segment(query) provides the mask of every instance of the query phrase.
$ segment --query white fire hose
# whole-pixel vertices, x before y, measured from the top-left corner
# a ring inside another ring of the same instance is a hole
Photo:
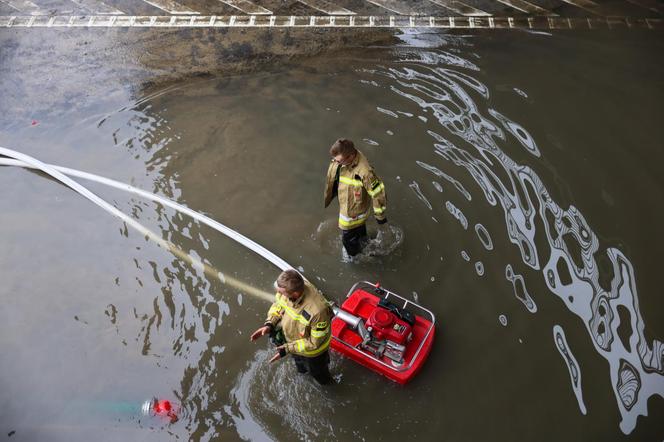
[[[170,242],[150,230],[69,177],[76,177],[92,181],[144,197],[187,215],[200,222],[207,225],[255,252],[282,270],[293,268],[287,262],[255,242],[232,229],[204,215],[168,199],[111,179],[73,169],[44,163],[28,155],[0,146],[0,154],[9,158],[0,158],[0,166],[15,166],[39,170],[49,175],[123,221],[164,248],[193,265],[203,268],[206,274],[247,293],[268,301],[272,302],[274,298],[272,294],[249,285],[234,278],[222,274],[217,270],[186,253]]]
[[[75,177],[92,181],[137,195],[161,204],[189,216],[221,233],[253,251],[267,260],[282,270],[293,268],[287,262],[259,244],[230,228],[204,215],[178,203],[158,195],[143,190],[130,185],[97,175],[60,166],[43,163],[35,158],[17,151],[0,146],[0,155],[8,158],[0,158],[0,166],[13,166],[39,170],[49,175],[91,201],[100,207],[123,221],[167,250],[194,266],[203,268],[206,274],[247,293],[270,302],[274,299],[273,295],[236,279],[225,275],[209,265],[204,263],[188,254],[172,243],[166,240],[124,213],[69,177]],[[361,319],[341,310],[333,305],[334,314],[339,316],[354,329],[358,327]]]

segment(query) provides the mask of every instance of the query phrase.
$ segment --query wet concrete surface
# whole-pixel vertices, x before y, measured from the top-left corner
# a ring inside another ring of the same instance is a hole
[[[393,35],[389,31],[348,29],[162,29],[11,29],[0,29],[0,89],[4,90],[0,104],[0,123],[7,128],[19,121],[47,119],[49,115],[93,106],[99,96],[125,91],[144,90],[185,78],[218,74],[231,75],[263,68],[273,68],[300,57],[316,55],[324,51],[331,52],[345,48],[390,42]]]

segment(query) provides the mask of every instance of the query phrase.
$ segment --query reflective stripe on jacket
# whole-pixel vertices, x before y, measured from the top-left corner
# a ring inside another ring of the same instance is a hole
[[[376,174],[366,158],[361,152],[357,150],[357,154],[352,164],[343,166],[332,160],[327,172],[326,186],[324,196],[325,208],[329,205],[336,195],[339,200],[340,209],[339,220],[339,227],[345,231],[359,226],[365,223],[372,205],[375,218],[382,221],[386,216],[386,197],[384,184]]]
[[[275,301],[270,308],[265,323],[282,329],[287,343],[285,347],[287,352],[307,357],[314,357],[328,349],[331,338],[331,327],[332,311],[322,294],[309,282],[305,280],[305,289],[302,296],[295,302],[291,302],[288,298],[277,292],[275,296]]]

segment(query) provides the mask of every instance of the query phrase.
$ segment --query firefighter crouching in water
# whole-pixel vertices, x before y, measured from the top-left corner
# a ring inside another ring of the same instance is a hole
[[[270,308],[264,326],[258,329],[250,337],[252,342],[268,333],[272,341],[277,347],[277,353],[270,359],[271,363],[291,353],[298,372],[303,373],[310,372],[319,384],[328,384],[333,382],[328,368],[329,360],[329,354],[328,350],[332,336],[331,331],[332,310],[323,295],[310,283],[304,280],[297,271],[290,269],[281,273],[276,282],[277,292],[275,296],[276,300]]]
[[[330,147],[330,153],[332,160],[327,172],[327,178],[324,196],[325,207],[329,206],[334,197],[338,196],[340,209],[338,225],[342,232],[342,243],[349,256],[356,256],[362,249],[367,238],[366,223],[371,206],[378,224],[383,224],[387,222],[386,213],[386,197],[384,184],[376,174],[365,156],[355,148],[353,142],[347,139],[339,139]]]

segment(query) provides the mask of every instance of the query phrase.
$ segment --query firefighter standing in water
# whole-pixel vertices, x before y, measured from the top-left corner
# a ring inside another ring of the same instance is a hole
[[[333,382],[328,368],[329,360],[329,354],[328,350],[332,336],[331,329],[332,310],[323,295],[310,283],[304,280],[297,271],[290,269],[281,273],[276,282],[277,292],[275,296],[276,300],[270,308],[265,323],[251,335],[251,342],[269,333],[271,339],[277,346],[277,352],[269,362],[273,362],[290,354],[294,360],[298,372],[303,373],[310,372],[315,379],[321,384],[328,384]]]
[[[325,207],[327,208],[336,195],[339,200],[340,209],[338,225],[342,232],[342,242],[348,254],[355,257],[362,249],[367,237],[366,224],[371,205],[378,224],[383,224],[387,222],[386,213],[386,197],[384,184],[376,174],[365,156],[355,148],[353,142],[347,139],[339,139],[330,147],[330,153],[332,160],[327,172],[327,178],[324,196]]]

